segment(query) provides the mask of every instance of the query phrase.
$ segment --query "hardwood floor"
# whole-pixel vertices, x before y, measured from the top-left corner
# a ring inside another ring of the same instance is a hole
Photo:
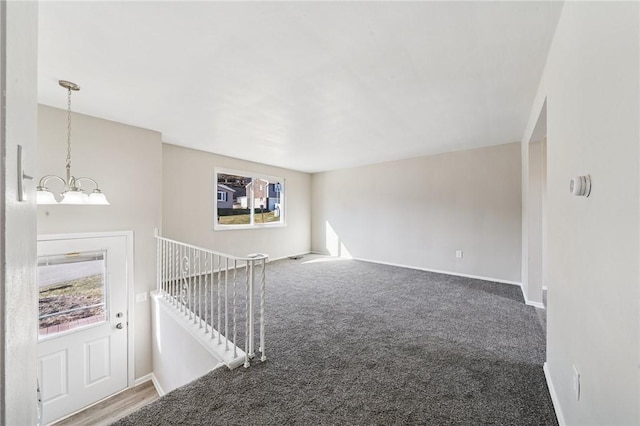
[[[79,426],[83,425],[100,426],[105,426],[127,415],[151,402],[155,401],[159,396],[152,382],[149,381],[133,388],[128,389],[84,410],[69,417],[53,424],[53,426]]]

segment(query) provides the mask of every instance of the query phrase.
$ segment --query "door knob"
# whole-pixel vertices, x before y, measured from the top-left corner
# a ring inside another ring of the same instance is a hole
[[[123,328],[123,324],[122,323],[118,323],[117,325],[116,323],[116,327],[117,329],[121,329]]]

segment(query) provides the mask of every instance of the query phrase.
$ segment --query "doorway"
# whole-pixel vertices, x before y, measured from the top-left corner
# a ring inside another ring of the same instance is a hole
[[[109,233],[105,234],[65,235],[39,237],[37,245],[38,257],[38,289],[39,297],[37,363],[42,402],[43,424],[59,420],[126,388],[129,382],[129,312],[128,305],[129,275],[126,267],[131,264],[127,233],[116,235]]]
[[[523,290],[526,303],[537,308],[538,314],[542,327],[546,332],[546,319],[547,263],[547,222],[546,218],[547,178],[547,105],[546,100],[543,104],[534,130],[526,146],[527,152],[527,174],[526,227],[527,231],[526,240],[525,274],[523,274]]]

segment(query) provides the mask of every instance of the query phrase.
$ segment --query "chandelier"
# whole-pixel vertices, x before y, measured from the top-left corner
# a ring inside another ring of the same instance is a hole
[[[36,197],[37,204],[70,204],[109,205],[106,197],[100,190],[96,181],[88,177],[75,177],[71,175],[71,97],[72,91],[79,91],[80,87],[76,84],[65,80],[60,80],[59,85],[68,90],[67,115],[67,146],[66,169],[66,180],[56,175],[46,175],[41,178],[36,189]],[[47,187],[47,182],[53,179],[61,181],[64,186],[61,201],[58,203],[54,195]],[[89,195],[81,185],[85,182],[91,183],[96,186]]]

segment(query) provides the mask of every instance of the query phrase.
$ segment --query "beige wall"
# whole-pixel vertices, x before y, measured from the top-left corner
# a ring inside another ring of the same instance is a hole
[[[315,174],[312,179],[312,249],[318,252],[442,271],[516,282],[520,282],[521,210],[520,163],[520,144],[508,144],[493,147],[429,156],[362,167]],[[463,259],[457,259],[454,252],[463,249]]]
[[[161,228],[162,196],[162,150],[161,135],[156,132],[79,114],[72,114],[72,171],[75,176],[88,176],[97,180],[110,202],[110,206],[72,206],[58,205],[38,207],[38,234],[47,234],[134,230],[134,294],[143,293],[156,287],[156,273],[154,228]],[[66,111],[41,105],[38,109],[38,166],[35,175],[56,174],[64,177],[66,150]],[[135,374],[137,378],[151,372],[150,321],[150,305],[148,301],[134,304],[135,340]],[[60,192],[62,185],[52,180],[49,189]],[[66,95],[61,88],[61,97]]]
[[[214,250],[238,256],[245,256],[250,253],[264,252],[274,259],[309,252],[310,248],[310,174],[287,170],[172,145],[164,144],[163,149],[164,172],[163,177],[164,200],[163,207],[163,236]],[[217,167],[285,178],[286,204],[286,226],[266,229],[223,230],[213,230],[214,220],[214,199],[216,188],[214,172]]]
[[[528,141],[542,104],[547,101],[547,191],[546,195],[548,308],[547,323],[547,369],[550,386],[554,394],[559,416],[568,425],[636,425],[640,423],[640,307],[639,238],[640,228],[639,139],[640,91],[639,82],[639,6],[637,2],[622,3],[604,2],[565,2],[548,58],[546,68],[523,140]],[[573,176],[591,174],[593,185],[590,197],[577,197],[569,194],[569,181]],[[573,365],[581,373],[580,400],[576,399],[573,387]],[[527,165],[528,147],[523,143],[523,156]]]
[[[0,7],[0,107],[3,111],[0,115],[0,183],[0,425],[33,425],[37,423],[36,408],[36,347],[37,319],[35,211],[35,187],[32,182],[26,180],[28,201],[20,202],[17,197],[17,144],[22,145],[26,155],[25,162],[26,174],[33,174],[35,168],[37,104],[37,38],[38,6],[36,2],[3,2]]]

